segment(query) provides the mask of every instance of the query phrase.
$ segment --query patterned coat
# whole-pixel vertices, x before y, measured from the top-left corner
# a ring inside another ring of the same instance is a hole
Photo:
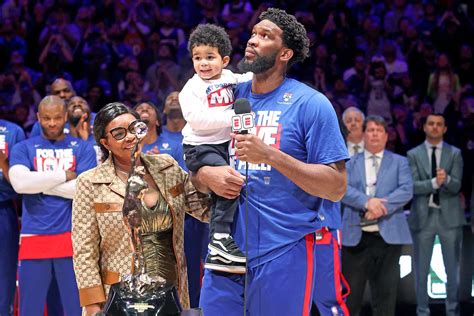
[[[79,289],[81,306],[105,302],[111,284],[119,282],[122,275],[131,273],[132,265],[132,257],[129,237],[123,220],[122,209],[126,187],[125,183],[116,176],[111,157],[102,164],[80,175],[77,180],[75,196],[73,202],[72,231],[74,268]],[[187,174],[180,168],[175,160],[169,155],[147,155],[141,154],[141,159],[152,176],[160,191],[170,207],[173,218],[173,246],[177,263],[178,290],[183,308],[189,308],[189,299],[186,262],[183,247],[185,211],[202,221],[208,220],[208,202],[204,195],[198,193],[189,180]]]

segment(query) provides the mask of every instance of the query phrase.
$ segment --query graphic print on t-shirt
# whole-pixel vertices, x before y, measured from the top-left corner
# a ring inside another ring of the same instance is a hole
[[[3,151],[6,156],[8,156],[8,144],[6,140],[6,135],[0,135],[0,150]]]
[[[73,171],[76,169],[76,158],[74,155],[72,148],[58,149],[43,149],[37,148],[34,159],[34,163],[35,171],[44,172],[63,170],[64,171],[68,170]]]
[[[228,83],[221,83],[208,86],[206,92],[208,101],[208,105],[211,109],[213,107],[228,106],[234,103],[233,85]]]

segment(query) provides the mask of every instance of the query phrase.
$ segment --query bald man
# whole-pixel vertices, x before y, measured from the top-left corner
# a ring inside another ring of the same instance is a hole
[[[72,97],[76,96],[76,93],[73,87],[71,82],[65,79],[61,78],[57,78],[51,85],[51,95],[59,96],[66,104],[70,101]],[[40,134],[41,130],[39,122],[36,122],[33,126],[30,136],[36,136]]]
[[[64,128],[67,118],[66,106],[59,96],[47,96],[39,103],[38,116],[42,134],[20,142],[13,147],[11,154],[9,175],[12,186],[16,192],[23,195],[23,209],[22,226],[20,234],[19,267],[20,315],[41,315],[46,301],[46,296],[53,276],[57,281],[65,315],[81,315],[77,286],[74,275],[72,260],[71,224],[72,200],[74,193],[76,175],[96,166],[96,158],[93,148],[80,139],[64,134]]]

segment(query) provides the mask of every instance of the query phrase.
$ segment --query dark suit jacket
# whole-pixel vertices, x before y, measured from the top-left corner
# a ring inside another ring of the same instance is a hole
[[[460,192],[462,176],[463,162],[460,149],[445,143],[443,144],[439,168],[443,168],[450,177],[450,181],[444,183],[439,190],[441,213],[445,227],[458,227],[464,225],[466,221],[461,207],[460,198]],[[429,210],[428,204],[431,194],[435,192],[432,186],[431,165],[431,159],[424,142],[407,153],[414,180],[414,197],[411,208],[411,213],[408,219],[411,230],[419,230],[424,227],[428,218]]]

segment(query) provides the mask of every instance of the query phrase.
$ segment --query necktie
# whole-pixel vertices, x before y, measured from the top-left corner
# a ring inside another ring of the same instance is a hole
[[[374,169],[375,171],[376,176],[377,174],[379,169],[379,165],[378,158],[380,158],[375,155],[372,155],[371,157],[373,164]]]
[[[353,146],[354,154],[355,155],[357,155],[359,151],[360,147],[360,146],[356,144],[356,145]]]
[[[436,156],[435,151],[436,153],[436,147],[434,146],[432,147],[431,164],[431,169],[432,177],[435,178],[436,178],[437,174],[437,169]],[[433,195],[433,202],[437,205],[439,205],[439,193],[437,189]]]

